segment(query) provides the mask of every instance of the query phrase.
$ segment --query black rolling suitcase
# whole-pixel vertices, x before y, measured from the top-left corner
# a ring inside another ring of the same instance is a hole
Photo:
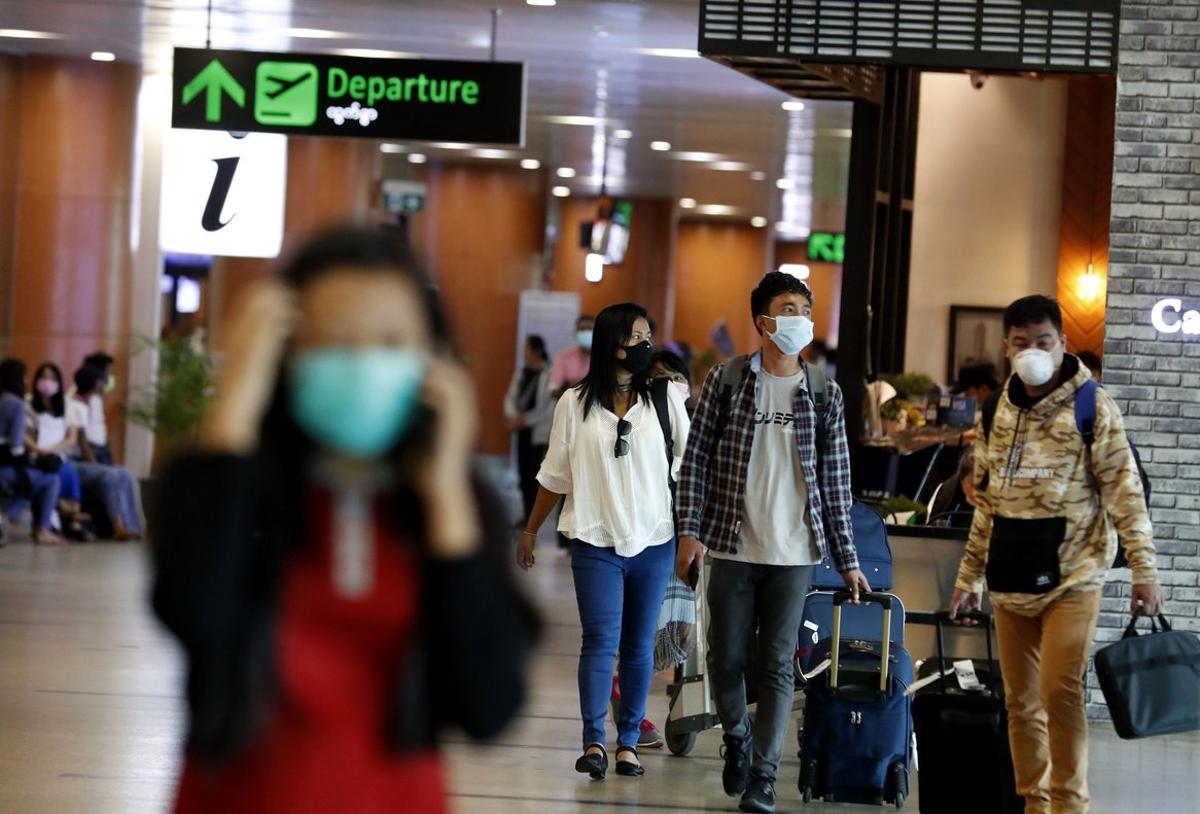
[[[972,814],[1016,814],[1024,810],[1024,800],[1016,793],[999,662],[993,658],[991,638],[991,615],[976,612],[962,615],[982,623],[978,629],[987,636],[987,662],[971,661],[982,689],[963,690],[953,671],[919,690],[913,698],[912,711],[917,744],[917,767],[920,813],[925,814],[948,814],[962,810],[964,800],[969,800]],[[939,656],[927,660],[918,672],[918,680],[952,668],[955,660],[944,656],[943,625],[950,624],[948,611],[933,613],[909,612],[908,623],[935,625]]]

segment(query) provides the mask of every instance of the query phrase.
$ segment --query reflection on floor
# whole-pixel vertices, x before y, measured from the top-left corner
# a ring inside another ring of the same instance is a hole
[[[177,658],[146,610],[143,554],[137,547],[98,544],[47,550],[15,542],[0,550],[0,812],[122,814],[165,811],[170,801],[182,721]],[[534,668],[531,699],[522,717],[496,744],[483,749],[454,742],[447,747],[458,811],[467,814],[534,812],[542,814],[631,810],[650,812],[733,811],[737,807],[720,792],[719,733],[706,733],[690,758],[646,753],[647,776],[639,781],[616,777],[596,784],[572,772],[579,734],[575,677],[578,636],[570,571],[566,558],[543,545],[535,572],[521,577],[541,603],[551,624]],[[1099,814],[1134,811],[1175,814],[1195,811],[1200,794],[1200,737],[1183,737],[1124,744],[1106,728],[1096,726],[1092,739],[1093,811]],[[802,805],[795,787],[798,764],[793,754],[785,763],[779,786],[780,811],[867,811],[847,806]],[[661,683],[655,683],[651,717],[661,723],[667,706]],[[963,811],[972,811],[972,800],[963,800]],[[915,798],[905,808],[917,811]]]

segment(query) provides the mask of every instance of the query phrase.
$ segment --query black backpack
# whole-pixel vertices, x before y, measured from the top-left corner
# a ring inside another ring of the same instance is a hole
[[[1096,403],[1096,394],[1099,386],[1095,380],[1089,379],[1082,384],[1076,392],[1074,410],[1076,427],[1084,441],[1089,461],[1095,437]],[[990,396],[982,405],[982,424],[985,441],[990,441],[990,433],[1003,391],[998,391]],[[1137,447],[1127,435],[1128,441],[1143,488],[1146,505],[1148,511],[1151,493],[1151,483],[1142,463]],[[1123,548],[1119,547],[1112,567],[1127,567],[1128,563]]]

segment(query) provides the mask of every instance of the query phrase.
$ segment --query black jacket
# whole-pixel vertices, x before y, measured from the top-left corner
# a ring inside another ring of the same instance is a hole
[[[271,712],[276,692],[274,635],[281,577],[289,549],[266,527],[259,466],[255,461],[231,456],[192,456],[176,462],[162,479],[161,498],[152,514],[155,576],[152,597],[154,611],[179,640],[187,656],[188,744],[192,753],[209,760],[228,758],[253,741]],[[419,639],[401,661],[405,666],[397,677],[390,720],[380,722],[397,752],[427,749],[443,726],[457,725],[475,739],[494,736],[516,712],[523,699],[525,657],[536,635],[537,619],[510,581],[508,531],[497,502],[486,489],[478,488],[485,540],[480,552],[464,560],[448,561],[421,559],[423,601]]]

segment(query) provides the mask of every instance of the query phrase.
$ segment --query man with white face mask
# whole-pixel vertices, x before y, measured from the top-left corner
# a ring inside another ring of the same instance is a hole
[[[1004,315],[1005,349],[1016,375],[984,407],[975,457],[976,510],[950,609],[952,619],[958,612],[979,608],[985,580],[995,615],[1017,790],[1024,797],[1026,814],[1081,814],[1088,810],[1087,741],[1083,676],[1098,617],[1103,584],[1119,543],[1124,548],[1133,576],[1132,612],[1157,615],[1162,605],[1151,526],[1140,478],[1117,406],[1075,356],[1067,353],[1058,303],[1044,296],[1030,296],[1011,303]],[[1081,427],[1075,401],[1094,398],[1095,414],[1091,427]]]
[[[792,275],[776,272],[766,275],[751,295],[751,312],[762,341],[758,354],[732,359],[709,373],[698,402],[677,488],[678,577],[688,583],[706,548],[713,557],[708,581],[709,663],[717,709],[725,732],[723,783],[728,796],[741,796],[741,811],[774,812],[774,787],[793,705],[793,660],[813,567],[829,552],[853,596],[871,589],[859,568],[852,535],[850,469],[842,393],[833,380],[813,387],[822,371],[804,364],[798,355],[813,340],[812,291]],[[746,675],[749,644],[758,624],[757,660],[752,671],[758,678],[758,706],[753,731],[747,713]],[[825,393],[823,410],[817,409],[818,389]]]

